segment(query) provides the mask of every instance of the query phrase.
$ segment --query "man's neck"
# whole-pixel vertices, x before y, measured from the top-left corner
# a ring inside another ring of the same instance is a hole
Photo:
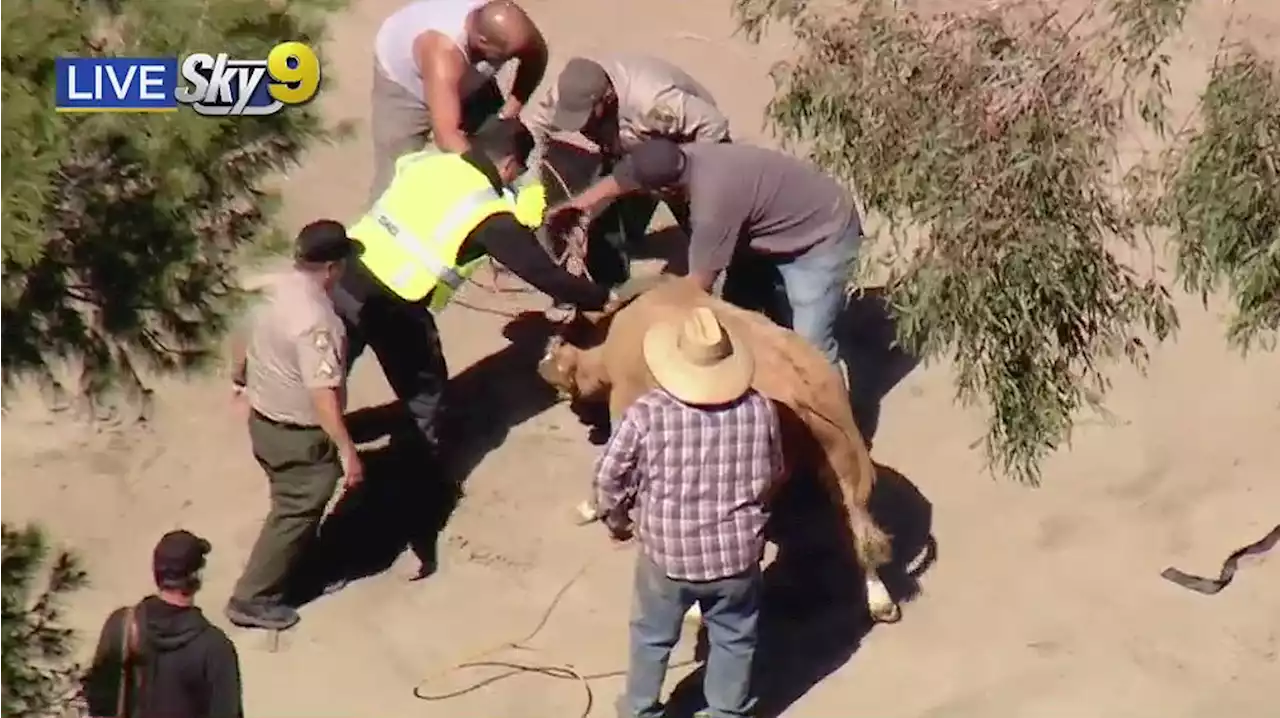
[[[330,286],[326,278],[326,274],[320,272],[312,271],[308,269],[297,268],[296,270],[304,277],[306,281],[312,284],[319,292],[327,294],[330,290]]]
[[[161,590],[156,593],[158,598],[164,602],[177,607],[191,607],[194,603],[194,596],[187,595],[176,591],[168,590]]]

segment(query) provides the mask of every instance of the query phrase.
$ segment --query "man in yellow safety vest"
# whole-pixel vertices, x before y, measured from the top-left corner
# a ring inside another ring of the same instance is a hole
[[[590,311],[608,310],[617,303],[615,295],[586,278],[575,276],[557,265],[537,241],[532,230],[543,218],[536,185],[523,191],[518,201],[510,186],[523,172],[535,140],[518,118],[492,118],[472,137],[470,149],[460,154],[425,151],[404,155],[397,161],[394,179],[366,215],[347,231],[363,248],[358,260],[350,262],[334,293],[335,306],[347,327],[348,347],[345,365],[349,368],[367,345],[373,349],[394,392],[408,410],[432,454],[439,448],[438,419],[448,373],[432,311],[443,309],[484,258],[489,256],[551,298]]]

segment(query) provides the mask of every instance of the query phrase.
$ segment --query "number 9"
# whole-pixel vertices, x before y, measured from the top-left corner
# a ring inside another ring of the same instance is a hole
[[[315,52],[305,44],[296,41],[282,43],[274,47],[267,56],[267,69],[272,78],[278,83],[296,84],[296,88],[285,84],[270,84],[267,90],[272,98],[287,105],[297,105],[305,103],[314,98],[320,85],[321,75],[319,60]]]

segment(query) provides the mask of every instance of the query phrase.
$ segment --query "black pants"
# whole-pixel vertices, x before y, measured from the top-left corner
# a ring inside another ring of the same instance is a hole
[[[425,302],[408,302],[395,295],[369,274],[362,264],[355,260],[348,268],[334,293],[335,305],[346,327],[348,345],[346,365],[348,372],[367,346],[373,350],[394,393],[409,414],[429,449],[438,450],[440,446],[440,429],[448,371],[436,323]]]
[[[586,265],[591,277],[599,284],[608,288],[615,287],[630,278],[630,265],[633,255],[633,249],[647,236],[647,229],[661,199],[645,194],[631,194],[619,198],[610,204],[588,227],[588,253]],[[688,206],[681,202],[667,202],[685,236],[690,232]]]
[[[788,328],[792,327],[791,307],[782,278],[774,261],[763,254],[752,252],[745,248],[736,252],[725,272],[721,293],[722,299],[741,308],[763,314],[779,325]]]

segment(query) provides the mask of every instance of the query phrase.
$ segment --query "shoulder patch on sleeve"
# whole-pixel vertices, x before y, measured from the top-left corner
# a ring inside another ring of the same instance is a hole
[[[644,116],[644,122],[648,131],[659,134],[674,134],[678,129],[678,115],[675,110],[668,105],[660,103],[651,108]]]
[[[322,327],[317,327],[306,332],[309,340],[317,350],[326,351],[334,347],[334,342],[332,334],[329,330]]]

